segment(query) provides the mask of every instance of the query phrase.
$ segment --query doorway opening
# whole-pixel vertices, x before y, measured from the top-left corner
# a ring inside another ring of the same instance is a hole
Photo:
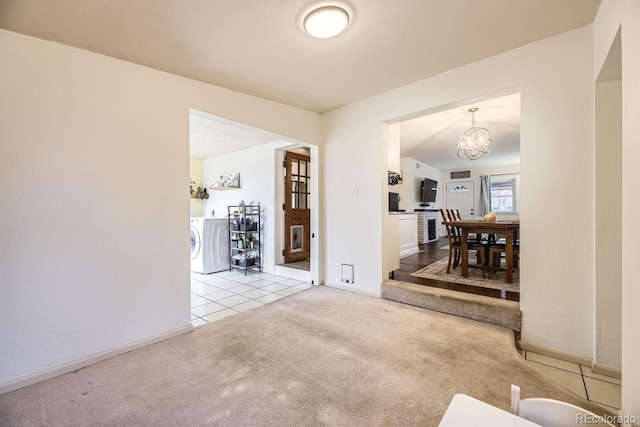
[[[399,268],[393,274],[397,280],[498,298],[519,301],[519,292],[510,290],[509,285],[490,287],[488,283],[482,283],[485,287],[466,284],[462,281],[450,282],[411,275],[430,265],[439,263],[449,255],[446,229],[442,225],[440,209],[457,209],[463,219],[481,219],[491,210],[497,213],[498,219],[519,220],[518,204],[515,203],[520,180],[520,94],[517,87],[500,92],[441,106],[390,121],[388,127],[395,127],[393,134],[396,141],[388,140],[390,153],[399,153],[399,164],[393,165],[389,162],[390,171],[394,165],[402,178],[399,183],[390,181],[389,190],[400,194],[399,211],[417,214],[417,234],[419,253],[398,259]],[[493,141],[488,153],[473,161],[459,158],[457,154],[456,143],[459,136],[473,125],[468,112],[472,108],[478,108],[474,115],[478,126],[489,129]],[[425,200],[420,186],[426,179],[437,182],[435,199]],[[428,231],[429,219],[435,219],[437,227],[436,241]],[[511,190],[511,204],[505,203]],[[511,188],[503,188],[505,183],[513,183]],[[481,203],[484,194],[488,200]]]
[[[317,179],[313,164],[312,150],[304,145],[294,147],[285,147],[279,151],[276,162],[276,168],[280,171],[276,181],[276,192],[278,200],[278,205],[282,208],[279,212],[279,225],[278,238],[279,246],[277,251],[276,270],[279,274],[284,272],[301,280],[308,277],[312,269],[313,243],[316,234],[312,230],[311,219],[314,213],[314,190]]]
[[[317,233],[318,219],[312,210],[308,218],[306,229],[312,236],[295,236],[294,244],[302,243],[307,250],[305,259],[308,264],[302,276],[293,268],[275,270],[277,265],[281,264],[282,238],[282,206],[284,202],[282,161],[286,150],[308,155],[311,160],[304,165],[307,172],[297,174],[293,185],[294,189],[290,197],[295,196],[300,204],[304,202],[309,207],[318,205],[317,178],[311,178],[310,171],[317,171],[317,147],[313,145],[196,110],[190,109],[189,114],[191,181],[207,190],[208,199],[191,199],[191,217],[218,218],[228,218],[228,206],[239,206],[243,202],[247,205],[260,204],[261,214],[261,253],[262,272],[316,284],[320,282],[318,276],[317,241],[314,237]],[[215,184],[228,175],[238,178],[233,184],[223,187]],[[294,246],[294,254],[300,252]]]

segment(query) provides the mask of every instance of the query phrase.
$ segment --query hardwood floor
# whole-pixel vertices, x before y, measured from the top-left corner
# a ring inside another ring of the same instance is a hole
[[[448,249],[438,249],[448,244],[447,238],[442,238],[437,241],[426,244],[419,245],[421,252],[417,254],[400,259],[400,268],[394,272],[394,279],[401,281],[445,289],[469,293],[514,301],[519,301],[519,293],[484,288],[478,287],[411,276],[412,273],[430,264],[448,256]]]

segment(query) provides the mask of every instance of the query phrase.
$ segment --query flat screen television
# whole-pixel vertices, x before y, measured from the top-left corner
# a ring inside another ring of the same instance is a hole
[[[426,178],[421,182],[420,199],[421,203],[433,203],[436,201],[437,189],[438,182],[433,180]]]

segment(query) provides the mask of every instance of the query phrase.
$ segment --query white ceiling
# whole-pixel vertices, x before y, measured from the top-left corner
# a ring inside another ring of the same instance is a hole
[[[233,152],[248,149],[256,146],[281,140],[279,136],[268,132],[255,129],[213,116],[209,114],[191,109],[189,116],[190,157],[197,159],[206,159]]]
[[[518,93],[449,109],[413,119],[400,123],[401,157],[409,157],[441,170],[450,170],[462,168],[520,164],[520,94]],[[457,158],[456,149],[457,137],[463,134],[465,130],[471,127],[472,115],[468,110],[472,107],[478,107],[475,117],[475,126],[489,129],[492,140],[489,154],[471,162]]]
[[[300,29],[301,14],[316,1],[310,0],[0,0],[0,28],[58,42],[245,93],[322,113],[496,54],[592,23],[601,0],[347,0],[354,13],[347,30],[333,39],[313,39]],[[459,108],[448,117],[436,116],[402,125],[402,152],[422,161],[426,156],[418,148],[446,147],[443,155],[430,154],[429,158],[447,163],[446,155],[456,151],[449,135],[458,135],[457,125],[464,126],[466,108]],[[220,123],[202,116],[191,121],[195,142],[192,155],[206,159],[234,147],[248,148],[274,136],[248,129],[233,129],[231,123]],[[505,123],[514,114],[506,114],[507,106],[489,105],[478,112],[477,119],[494,135],[491,157],[499,156],[501,128],[519,128],[519,122]],[[503,118],[490,118],[491,108],[506,110]],[[198,136],[205,128],[211,132],[208,137]],[[505,140],[514,141],[512,133],[506,132]],[[510,142],[508,155],[513,155],[513,146]],[[205,144],[204,139],[217,142]]]

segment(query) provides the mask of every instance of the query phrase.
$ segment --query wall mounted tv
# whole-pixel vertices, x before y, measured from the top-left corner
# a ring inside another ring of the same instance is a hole
[[[436,200],[437,188],[438,182],[427,178],[426,178],[421,182],[420,199],[421,203],[434,203]]]

